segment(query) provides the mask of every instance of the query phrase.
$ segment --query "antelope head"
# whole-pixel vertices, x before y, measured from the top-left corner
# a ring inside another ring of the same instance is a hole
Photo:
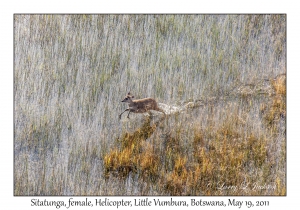
[[[132,98],[134,98],[133,94],[132,96],[130,92],[128,92],[127,96],[120,102],[125,102],[129,103],[132,102]]]

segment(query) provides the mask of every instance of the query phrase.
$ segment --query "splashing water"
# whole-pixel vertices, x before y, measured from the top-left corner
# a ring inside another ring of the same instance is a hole
[[[182,112],[188,109],[189,108],[193,108],[197,105],[193,102],[189,102],[181,106],[168,105],[163,103],[158,103],[158,106],[165,111],[166,114],[168,115]]]

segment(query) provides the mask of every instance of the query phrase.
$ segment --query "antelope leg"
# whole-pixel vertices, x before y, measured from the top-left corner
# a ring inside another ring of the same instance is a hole
[[[131,111],[130,108],[128,114],[127,118],[129,118],[129,115]]]
[[[120,114],[119,117],[121,120],[121,115],[125,112],[130,110],[128,108]]]

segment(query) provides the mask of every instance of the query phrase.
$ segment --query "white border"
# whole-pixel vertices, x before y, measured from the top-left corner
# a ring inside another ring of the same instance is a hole
[[[294,207],[299,207],[298,201],[299,183],[296,177],[299,177],[299,154],[298,150],[300,141],[298,132],[299,128],[299,76],[300,72],[299,63],[299,26],[300,14],[297,9],[295,1],[264,1],[260,0],[244,1],[239,0],[229,1],[220,0],[204,1],[193,1],[187,0],[183,1],[171,0],[173,1],[154,0],[150,1],[132,0],[126,1],[122,0],[66,1],[56,1],[58,0],[46,1],[29,0],[25,1],[14,0],[1,3],[1,46],[1,66],[0,73],[1,109],[1,122],[0,126],[1,130],[1,159],[1,181],[0,185],[1,199],[0,204],[2,209],[30,208],[30,201],[32,197],[14,197],[13,194],[13,14],[16,13],[286,13],[287,15],[287,82],[288,86],[287,101],[287,176],[287,197],[201,197],[206,200],[221,200],[226,201],[230,198],[235,198],[239,200],[266,200],[270,201],[270,205],[267,209]],[[59,200],[61,197],[45,197],[51,200]],[[70,197],[62,197],[61,199],[67,201]],[[125,197],[132,200],[136,197]],[[89,197],[89,199],[94,199],[94,197]],[[182,198],[188,200],[191,198]]]

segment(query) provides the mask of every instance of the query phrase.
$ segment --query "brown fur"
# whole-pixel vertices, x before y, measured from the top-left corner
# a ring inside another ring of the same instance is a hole
[[[129,93],[127,95],[121,102],[127,102],[129,106],[126,110],[119,115],[119,118],[121,118],[121,116],[124,112],[128,111],[127,119],[128,117],[129,119],[129,115],[131,112],[136,113],[141,113],[150,112],[150,110],[153,110],[161,112],[165,114],[165,112],[161,109],[159,108],[155,99],[151,98],[147,98],[134,100],[131,99],[135,97]]]

